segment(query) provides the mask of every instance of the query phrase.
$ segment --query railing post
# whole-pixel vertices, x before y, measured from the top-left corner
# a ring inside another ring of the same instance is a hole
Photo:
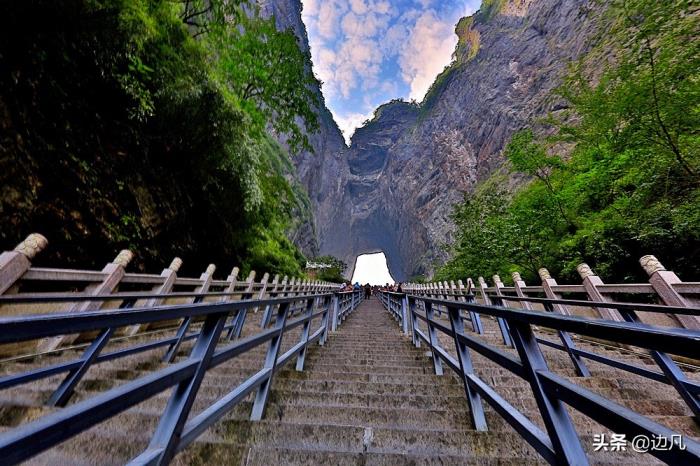
[[[332,297],[326,296],[324,299],[323,304],[324,312],[322,316],[322,328],[324,329],[320,339],[319,340],[319,345],[322,346],[324,345],[328,337],[329,326],[332,303]]]
[[[512,338],[521,360],[526,378],[530,384],[537,404],[554,449],[558,464],[588,464],[586,453],[581,445],[580,440],[565,406],[560,400],[546,392],[539,378],[539,373],[549,371],[547,365],[539,347],[537,340],[529,324],[515,321],[509,322]]]
[[[266,328],[271,318],[272,306],[269,304],[265,306],[263,316],[261,322],[261,328]],[[272,298],[276,297],[279,284],[279,275],[275,275],[272,281],[271,286],[272,284],[272,289],[269,293],[269,297]]]
[[[334,292],[332,299],[332,308],[331,331],[336,333],[338,325],[340,301],[339,292]]]
[[[459,308],[448,306],[448,312],[454,337],[455,346],[460,367],[460,378],[462,379],[470,410],[472,425],[477,431],[487,431],[487,425],[480,395],[474,390],[469,385],[466,374],[474,374],[471,358],[467,346],[458,337],[464,335],[464,325]]]
[[[251,420],[258,421],[262,419],[271,387],[276,367],[288,311],[291,303],[287,302],[281,304],[278,308],[274,326],[279,331],[271,340],[268,349],[264,365],[264,369],[269,369],[269,373],[265,381],[258,388],[252,409]]]
[[[416,348],[420,348],[420,338],[417,333],[417,319],[415,315],[416,311],[416,298],[409,298],[409,312],[411,321],[412,339],[413,343]]]
[[[268,286],[269,274],[269,273],[265,272],[260,282],[261,289],[260,290],[257,299],[259,300],[263,300],[267,291]],[[259,308],[257,305],[254,309],[254,313],[258,312]]]
[[[179,257],[175,257],[167,268],[163,269],[160,275],[163,279],[163,283],[154,286],[151,290],[153,294],[165,294],[170,293],[177,278],[177,274],[183,262]],[[135,325],[127,328],[125,333],[131,337],[140,331],[147,329],[149,325]],[[146,307],[155,307],[161,305],[164,300],[163,298],[151,298],[143,305]]]
[[[13,251],[6,251],[0,254],[0,295],[4,293],[11,287],[28,271],[31,266],[31,260],[48,245],[48,241],[42,234],[34,233],[27,236],[27,238],[15,247]]]
[[[527,296],[523,290],[526,286],[526,284],[523,280],[519,272],[513,272],[512,277],[516,294],[519,297],[526,298]],[[522,309],[527,310],[532,310],[532,306],[530,302],[526,301],[521,301],[519,304]]]
[[[690,307],[690,305],[684,297],[674,289],[673,285],[681,283],[680,278],[673,272],[666,269],[654,255],[648,255],[642,257],[639,261],[645,271],[649,276],[649,281],[654,290],[665,304],[669,306]],[[684,328],[696,330],[700,330],[700,318],[697,316],[675,314],[676,318]]]
[[[583,285],[589,298],[592,301],[605,302],[609,300],[596,288],[604,284],[600,277],[596,275],[586,263],[582,263],[577,266],[577,271],[583,281]],[[596,310],[602,319],[617,321],[622,321],[624,320],[620,314],[616,310],[607,308],[596,308]]]
[[[122,250],[111,263],[107,264],[101,271],[106,275],[102,283],[91,285],[85,289],[85,294],[92,296],[107,295],[111,293],[118,285],[125,273],[125,269],[128,264],[133,258],[133,253],[128,250]],[[63,343],[71,343],[77,339],[80,335],[65,335],[45,339],[40,342],[38,350],[42,352],[54,350]],[[102,306],[103,301],[87,301],[76,304],[67,312],[81,312],[97,310]]]
[[[239,267],[235,266],[227,278],[228,286],[224,289],[224,293],[228,294],[235,293],[235,289],[237,284],[239,270]],[[235,300],[234,294],[229,296],[225,296],[221,297],[220,301],[222,302]]]
[[[300,342],[304,342],[304,344],[297,356],[296,371],[303,371],[303,370],[308,343],[310,331],[311,321],[311,317],[313,313],[314,307],[314,298],[306,300],[306,307],[304,317],[309,319],[303,325],[301,334],[300,338]]]
[[[86,349],[81,358],[81,365],[77,368],[70,371],[56,390],[52,394],[46,405],[62,407],[67,404],[74,392],[74,388],[80,381],[100,352],[108,342],[114,331],[113,328],[107,328],[100,333],[90,346]]]
[[[688,380],[686,376],[669,355],[658,351],[651,350],[650,355],[679,394],[694,414],[696,422],[700,423],[700,401],[696,395],[688,390],[685,384]],[[634,323],[641,323],[640,319],[634,311],[626,310],[618,310],[626,321]]]
[[[402,326],[403,334],[408,335],[409,331],[408,330],[408,314],[407,309],[408,305],[407,300],[407,296],[408,295],[404,294],[401,299],[401,304]]]
[[[229,339],[235,339],[240,337],[242,332],[246,317],[248,308],[246,307],[239,310],[233,323],[233,326],[229,335]],[[246,281],[247,285],[244,293],[241,298],[244,300],[252,300],[254,281],[256,273],[253,269],[249,274],[249,275]]]
[[[162,361],[168,363],[172,362],[175,358],[191,324],[192,318],[189,316],[183,319],[176,333],[176,341],[171,344],[163,357]],[[195,293],[206,293],[210,287],[216,267],[214,264],[209,264],[205,272],[200,275],[201,284],[195,291]],[[203,301],[203,297],[195,297],[188,300],[192,303],[199,303]]]
[[[428,334],[433,357],[434,370],[436,375],[443,375],[442,361],[437,350],[435,348],[440,346],[436,329],[432,326],[432,321],[434,317],[434,313],[432,303],[425,302]]]
[[[574,352],[576,346],[568,332],[558,330],[557,333],[571,360],[577,375],[583,377],[591,377],[590,372],[580,356]],[[538,270],[542,283],[543,288],[547,297],[551,299],[561,299],[560,295],[554,292],[552,287],[558,284],[551,276],[546,268],[542,268]],[[544,306],[547,311],[552,312],[557,312],[564,315],[570,315],[566,307],[562,305],[556,304],[545,303]]]
[[[481,321],[480,315],[476,312],[472,311],[468,311],[470,318],[472,326],[473,331],[478,334],[483,335],[483,327]],[[461,280],[458,280],[458,288],[461,295],[462,295],[461,300],[468,303],[474,303],[475,299],[474,295],[471,290],[471,287],[465,290],[464,286]],[[468,281],[469,284],[469,278]]]
[[[500,297],[490,298],[487,293],[487,289],[488,287],[483,277],[478,277],[478,279],[480,286],[481,295],[485,305],[504,306]],[[497,317],[497,321],[502,336],[503,344],[506,346],[513,346],[513,344],[509,334],[509,329],[506,321],[502,317]]]
[[[159,452],[158,457],[150,464],[167,465],[176,452],[184,426],[202,381],[207,370],[227,318],[227,313],[210,314],[206,319],[189,357],[195,359],[198,363],[194,374],[181,382],[175,387],[149,445],[145,452],[141,455],[144,459],[137,458],[133,461],[136,465],[144,461],[146,457],[152,458],[154,451]]]

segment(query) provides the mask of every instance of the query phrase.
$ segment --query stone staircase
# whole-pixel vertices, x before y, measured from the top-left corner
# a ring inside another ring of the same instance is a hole
[[[360,306],[322,348],[310,346],[304,372],[296,372],[291,364],[276,375],[264,421],[249,422],[251,399],[245,400],[172,461],[176,464],[216,464],[267,465],[278,464],[391,465],[540,464],[544,462],[497,413],[485,405],[489,432],[478,432],[471,428],[463,385],[447,368],[443,377],[435,376],[429,351],[414,348],[409,337],[403,336],[390,316],[374,298]],[[54,465],[123,464],[145,449],[171,392],[163,393],[30,460],[28,464]],[[566,353],[544,348],[550,367],[580,384],[696,439],[700,431],[681,400],[670,386],[659,384],[599,364],[589,363],[593,377],[576,378]],[[159,362],[162,349],[124,359],[93,366],[79,386],[74,400],[85,399],[165,365]],[[0,425],[3,431],[55,410],[42,404],[61,380],[58,376],[29,385],[0,392]],[[205,377],[190,418],[226,393],[261,367],[266,345],[210,371]],[[528,384],[483,357],[473,354],[476,373],[534,422],[542,425]],[[593,435],[608,431],[580,414],[572,414],[591,462],[598,464],[654,464],[655,458],[630,452],[593,452]],[[75,356],[75,352],[66,352],[59,358],[41,357],[29,362],[1,364],[2,373],[14,373]],[[502,349],[496,323],[484,318],[487,342]],[[259,332],[259,319],[250,317],[244,329],[244,335]],[[285,335],[283,351],[297,342],[298,331]],[[615,352],[616,357],[642,364],[641,358]],[[454,355],[453,341],[444,337],[442,346]],[[180,355],[188,353],[191,343],[183,346]],[[595,348],[597,352],[612,354],[609,349]]]

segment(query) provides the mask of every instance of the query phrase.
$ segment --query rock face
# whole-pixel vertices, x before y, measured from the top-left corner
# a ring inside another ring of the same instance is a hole
[[[319,254],[319,237],[325,236],[325,227],[332,222],[333,202],[342,191],[339,187],[337,174],[344,173],[346,146],[341,132],[324,103],[320,88],[315,89],[322,103],[318,111],[319,131],[308,135],[310,143],[314,149],[313,153],[303,152],[293,157],[298,177],[310,196],[315,217],[313,226],[305,224],[292,233],[291,239],[309,258]],[[274,16],[279,30],[291,29],[298,36],[302,50],[309,51],[308,36],[301,16],[302,6],[300,0],[257,0],[262,12],[265,17]],[[323,228],[323,234],[319,229]]]
[[[357,255],[381,250],[386,253],[391,274],[399,281],[420,274],[430,275],[435,266],[447,256],[442,246],[451,239],[451,207],[504,162],[500,153],[512,133],[561,106],[551,95],[551,90],[559,84],[569,62],[579,57],[590,48],[598,23],[599,7],[595,9],[593,0],[506,0],[492,3],[497,5],[460,21],[456,29],[459,39],[453,65],[439,77],[420,106],[393,101],[378,108],[373,120],[354,134],[349,148],[345,148],[340,133],[322,108],[322,131],[314,136],[315,155],[303,154],[296,161],[298,172],[312,199],[320,252],[337,256],[347,262],[351,273]],[[297,0],[274,0],[265,3],[267,9],[276,13],[281,25],[294,28],[308,46]]]

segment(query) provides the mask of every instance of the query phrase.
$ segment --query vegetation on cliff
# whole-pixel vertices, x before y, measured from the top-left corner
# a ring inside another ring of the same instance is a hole
[[[564,111],[515,134],[505,151],[512,172],[527,174],[531,180],[514,194],[505,189],[507,174],[499,173],[478,187],[453,213],[458,232],[451,259],[436,275],[440,279],[486,276],[518,270],[534,282],[537,268],[544,265],[558,275],[573,277],[576,265],[585,260],[602,276],[613,278],[633,278],[634,271],[642,272],[636,261],[644,254],[654,254],[687,280],[700,277],[700,58],[700,28],[695,5],[686,1],[628,0],[614,3],[610,10],[610,37],[574,67],[556,95],[566,102]],[[591,69],[601,73],[593,84],[590,78]],[[616,51],[612,56],[602,48],[612,45]],[[600,71],[603,56],[608,64]],[[560,155],[564,147],[567,155]]]
[[[281,136],[292,151],[310,147],[304,131],[318,127],[314,111],[319,99],[310,89],[318,85],[310,71],[310,57],[299,49],[294,33],[276,31],[274,20],[258,17],[256,8],[241,1],[93,0],[30,1],[4,2],[0,9],[4,22],[0,38],[0,211],[2,245],[11,245],[32,230],[45,234],[53,244],[42,258],[46,263],[70,261],[76,265],[101,266],[119,247],[134,249],[139,266],[151,269],[165,265],[178,254],[193,273],[214,259],[225,268],[233,265],[298,275],[305,259],[285,235],[292,224],[310,216],[308,199],[294,178],[287,151],[270,136],[271,131]]]

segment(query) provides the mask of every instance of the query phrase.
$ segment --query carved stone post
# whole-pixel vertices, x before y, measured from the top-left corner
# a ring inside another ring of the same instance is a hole
[[[84,294],[91,296],[98,296],[111,294],[117,287],[125,273],[125,268],[133,258],[133,253],[128,250],[122,250],[111,263],[107,264],[101,271],[106,275],[102,283],[90,285],[84,290]],[[75,341],[79,335],[65,335],[44,339],[39,345],[39,352],[55,350],[61,343],[69,344]],[[103,305],[103,301],[88,301],[78,302],[67,311],[69,312],[81,312],[97,310]]]
[[[261,300],[264,299],[268,288],[269,273],[264,273],[260,283],[261,287],[257,297],[257,299]],[[254,309],[254,313],[258,312],[259,308],[257,305]]]
[[[503,287],[504,289],[504,285],[499,275],[495,274],[492,277],[494,284],[495,291],[498,296],[503,296],[502,289]],[[507,301],[508,300],[503,300],[505,306],[505,301]]]
[[[690,303],[679,293],[674,288],[675,284],[681,283],[680,278],[673,272],[666,269],[654,255],[646,255],[641,258],[639,262],[645,271],[649,276],[649,281],[655,291],[663,302],[668,306],[687,307],[691,307]],[[700,329],[700,321],[697,316],[679,315],[674,315],[684,328],[696,330]]]
[[[512,277],[517,297],[523,297],[523,298],[527,297],[523,290],[526,286],[526,284],[523,280],[519,272],[513,272]],[[527,310],[532,310],[532,306],[530,302],[526,301],[521,301],[520,304],[521,308]]]
[[[489,287],[482,276],[478,277],[479,284],[479,288],[483,302],[484,305],[491,305],[491,301],[488,295],[487,294],[486,289]]]
[[[557,285],[556,279],[552,278],[549,272],[546,268],[540,268],[538,272],[542,282],[543,289],[547,298],[554,299],[561,299],[561,297],[558,293],[554,292],[553,287]],[[555,304],[551,306],[555,312],[565,315],[571,315],[567,307],[559,304]]]
[[[578,375],[584,377],[590,376],[590,372],[580,356],[575,353],[576,346],[568,332],[559,330],[557,332],[571,360]],[[542,268],[538,271],[542,281],[542,285],[547,298],[554,299],[562,299],[558,293],[554,292],[553,287],[557,286],[557,282],[551,276],[546,268]],[[549,305],[551,311],[565,315],[571,315],[567,307],[559,304],[552,304],[546,303],[545,308]]]
[[[152,289],[153,294],[166,294],[171,292],[177,278],[177,274],[183,262],[180,258],[175,257],[172,261],[168,268],[165,268],[160,275],[164,279],[162,283],[155,286]],[[126,334],[133,335],[140,331],[144,330],[150,326],[150,324],[145,324],[143,325],[135,325],[128,328],[127,327]],[[165,299],[162,298],[152,298],[147,300],[144,306],[147,307],[153,307],[161,305]]]
[[[582,263],[577,266],[577,271],[582,279],[584,288],[591,301],[606,302],[610,301],[596,288],[599,286],[604,284],[599,276],[598,277],[586,263]],[[608,308],[596,308],[601,318],[608,320],[621,321],[625,321],[616,310]]]
[[[222,292],[229,294],[235,292],[238,276],[240,269],[236,265],[232,270],[227,279],[228,285]],[[229,295],[221,297],[220,301],[227,301],[234,300],[235,296],[232,295]]]
[[[31,260],[48,245],[48,241],[43,235],[36,233],[32,233],[23,241],[16,246],[13,251],[6,251],[0,254],[0,294],[4,293],[18,280],[22,277],[31,266]]]

